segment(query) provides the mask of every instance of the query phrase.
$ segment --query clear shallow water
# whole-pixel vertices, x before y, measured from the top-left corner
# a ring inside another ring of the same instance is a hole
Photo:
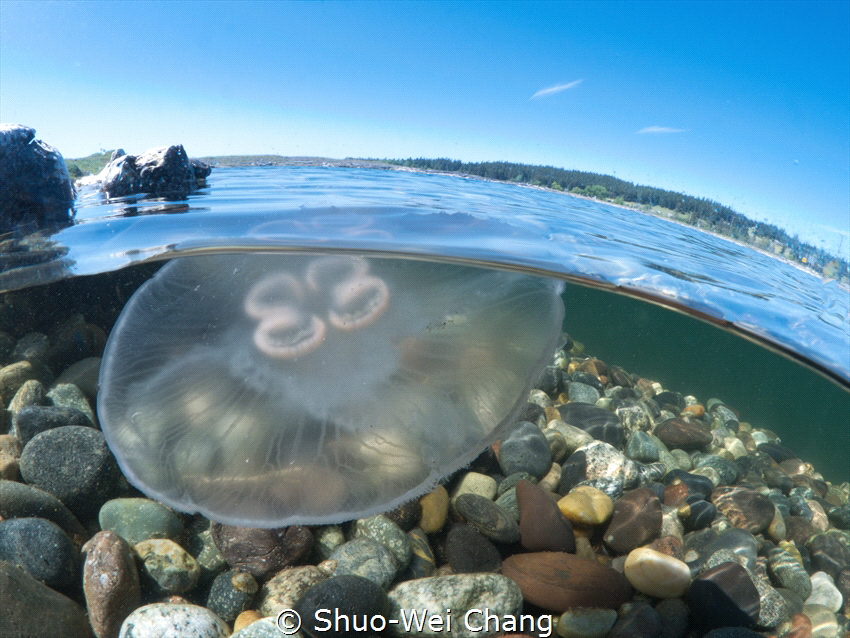
[[[96,191],[79,194],[76,225],[56,233],[51,239],[59,247],[47,250],[47,263],[8,267],[0,276],[0,290],[24,287],[69,276],[103,273],[141,261],[218,248],[316,247],[378,253],[405,254],[484,263],[559,275],[567,280],[607,288],[674,307],[767,344],[806,363],[845,385],[850,384],[850,294],[833,282],[823,283],[817,276],[759,252],[691,228],[610,205],[521,186],[413,172],[313,167],[262,167],[213,170],[208,187],[180,202],[129,197],[105,203]]]

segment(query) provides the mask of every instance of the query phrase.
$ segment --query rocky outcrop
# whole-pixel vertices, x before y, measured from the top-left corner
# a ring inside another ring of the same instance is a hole
[[[189,159],[182,144],[148,150],[140,155],[127,155],[120,149],[114,152],[109,163],[98,175],[83,179],[79,182],[86,185],[95,184],[109,197],[119,197],[140,193],[173,198],[183,197],[203,186],[212,168],[198,160]]]
[[[40,140],[35,139],[35,129],[15,124],[0,124],[0,235],[12,231],[27,234],[39,229],[54,229],[69,225],[73,217],[72,205],[75,194],[66,165],[62,156],[56,149]]]

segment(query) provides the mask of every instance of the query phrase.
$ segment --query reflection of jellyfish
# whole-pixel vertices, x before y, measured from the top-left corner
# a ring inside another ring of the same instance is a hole
[[[103,359],[98,409],[103,430],[128,479],[149,495],[181,510],[197,511],[224,523],[268,527],[290,524],[338,522],[382,511],[426,491],[441,477],[467,463],[510,424],[553,349],[562,321],[561,285],[553,280],[480,268],[401,259],[275,254],[175,258],[133,296],[113,330]]]

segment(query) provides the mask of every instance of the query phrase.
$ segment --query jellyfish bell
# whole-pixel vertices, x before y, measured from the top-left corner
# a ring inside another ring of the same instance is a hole
[[[110,335],[101,367],[98,412],[105,437],[129,481],[146,494],[181,511],[197,512],[222,523],[255,527],[336,523],[385,511],[432,488],[439,479],[468,463],[512,424],[557,343],[563,317],[562,284],[556,280],[484,268],[406,259],[279,253],[250,253],[176,258],[166,265],[129,300]]]

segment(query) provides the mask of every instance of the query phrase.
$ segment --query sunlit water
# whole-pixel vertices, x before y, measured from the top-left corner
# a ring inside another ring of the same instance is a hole
[[[206,188],[179,202],[133,197],[105,202],[97,192],[83,192],[78,199],[76,224],[53,235],[57,256],[47,262],[8,268],[0,276],[0,289],[20,288],[69,276],[103,273],[141,261],[191,252],[275,248],[298,249],[321,248],[367,253],[434,257],[558,275],[563,279],[662,303],[768,345],[845,386],[850,383],[850,294],[837,285],[768,255],[685,226],[610,205],[533,188],[439,175],[397,171],[310,167],[215,169]],[[588,352],[643,376],[656,378],[668,388],[706,400],[715,395],[740,410],[742,419],[778,432],[785,442],[834,481],[850,478],[849,394],[807,369],[703,323],[620,296],[569,285],[566,294],[566,331],[588,346]]]

